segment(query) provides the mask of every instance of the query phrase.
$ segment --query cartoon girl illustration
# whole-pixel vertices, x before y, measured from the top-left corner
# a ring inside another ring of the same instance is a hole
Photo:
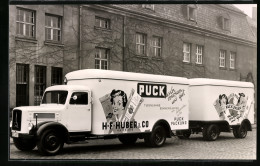
[[[237,115],[237,119],[238,118],[242,117],[245,111],[246,103],[247,105],[247,98],[246,98],[244,93],[239,93],[239,96],[237,106],[240,106],[241,107],[240,114]]]
[[[224,94],[220,95],[219,96],[219,101],[220,107],[220,111],[219,115],[220,117],[224,115],[225,113],[226,115],[226,106],[228,103],[228,99],[226,95]]]
[[[117,122],[118,121],[119,121],[124,113],[125,108],[127,103],[127,96],[125,92],[121,90],[116,90],[114,89],[110,94],[111,99],[110,99],[112,106],[113,114],[115,117]]]

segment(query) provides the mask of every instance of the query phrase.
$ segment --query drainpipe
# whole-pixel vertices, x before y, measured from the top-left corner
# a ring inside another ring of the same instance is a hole
[[[125,54],[125,46],[126,48],[125,43],[125,31],[126,17],[127,16],[123,15],[123,58],[122,56],[123,60],[123,71],[126,71]]]
[[[78,69],[80,70],[82,68],[81,63],[81,53],[82,49],[81,40],[81,23],[82,11],[82,7],[83,6],[79,5],[79,13],[78,28],[78,44],[79,42],[78,47]]]

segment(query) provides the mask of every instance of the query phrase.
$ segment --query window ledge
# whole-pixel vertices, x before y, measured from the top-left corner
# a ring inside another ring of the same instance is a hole
[[[202,67],[204,67],[204,64],[201,64],[195,63],[195,66]]]
[[[225,67],[219,67],[220,70],[227,70],[227,68]]]
[[[44,41],[45,46],[46,45],[49,45],[61,47],[64,47],[64,44],[58,42],[48,41]]]
[[[111,31],[110,27],[109,29],[100,27],[94,26],[94,29],[99,30],[106,31],[110,32]]]
[[[187,65],[191,65],[191,62],[187,62],[183,61],[182,60],[183,64]]]
[[[235,68],[229,68],[230,71],[237,71],[237,69]]]
[[[144,55],[140,55],[136,54],[138,55],[133,56],[137,58],[148,59],[148,56]]]
[[[162,61],[163,60],[162,57],[152,57],[153,60]]]
[[[33,43],[37,44],[38,41],[37,40],[33,38],[21,37],[16,36],[15,39],[16,41],[20,41]]]

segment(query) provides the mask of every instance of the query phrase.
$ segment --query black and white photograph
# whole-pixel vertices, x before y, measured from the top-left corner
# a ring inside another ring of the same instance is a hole
[[[65,161],[132,161],[146,160],[165,161],[253,161],[257,160],[257,4],[253,2],[243,3],[201,3],[197,1],[193,3],[160,3],[146,1],[142,3],[90,3],[82,1],[51,3],[42,3],[22,1],[10,1],[8,12],[8,58],[9,126],[8,137],[9,147],[8,151],[9,161],[40,161],[44,160]]]

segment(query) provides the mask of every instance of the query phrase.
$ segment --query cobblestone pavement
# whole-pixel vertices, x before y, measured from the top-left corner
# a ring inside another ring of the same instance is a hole
[[[146,147],[143,140],[138,140],[135,145],[131,146],[122,145],[117,139],[107,140],[92,140],[85,144],[81,144],[65,145],[63,151],[59,155],[53,156],[41,156],[38,152],[36,147],[33,151],[27,152],[23,152],[16,149],[12,142],[10,145],[10,159],[20,159],[24,160],[29,159],[49,159],[53,160],[68,159],[169,159],[173,160],[180,159],[212,159],[227,160],[231,159],[240,160],[256,160],[256,129],[253,129],[253,131],[248,133],[247,137],[244,139],[235,139],[232,133],[221,133],[221,134],[218,140],[211,142],[202,140],[202,134],[195,134],[191,135],[190,139],[186,140],[182,140],[176,137],[173,137],[166,140],[165,146],[158,148],[152,148]]]

